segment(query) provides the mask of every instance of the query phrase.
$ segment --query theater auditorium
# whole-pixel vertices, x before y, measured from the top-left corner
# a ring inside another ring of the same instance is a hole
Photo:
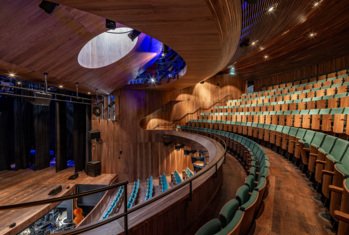
[[[0,235],[45,235],[50,234],[123,235],[349,235],[349,0],[91,0],[0,0]]]

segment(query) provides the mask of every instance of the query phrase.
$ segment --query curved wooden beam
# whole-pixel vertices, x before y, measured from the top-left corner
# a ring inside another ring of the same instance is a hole
[[[187,65],[187,74],[175,82],[160,87],[167,88],[180,88],[187,87],[212,76],[227,66],[237,47],[239,40],[241,29],[241,0],[220,0],[216,1],[210,0],[189,0],[167,1],[159,0],[145,1],[139,0],[131,1],[127,0],[109,1],[83,0],[56,0],[58,3],[116,21],[145,33],[161,41],[172,48],[183,57]]]

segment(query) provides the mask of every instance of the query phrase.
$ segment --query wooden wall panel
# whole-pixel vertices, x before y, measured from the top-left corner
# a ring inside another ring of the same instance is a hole
[[[319,76],[333,72],[343,69],[349,69],[349,55],[333,59],[327,60],[321,63],[308,66],[305,66],[282,73],[272,74],[268,76],[264,76],[259,79],[255,81],[255,90],[257,91],[262,89],[262,87],[287,82],[313,77]]]
[[[156,126],[160,123],[166,122],[170,122],[183,116],[188,112],[192,112],[201,107],[207,107],[226,96],[233,98],[239,98],[244,90],[244,82],[236,77],[224,76],[217,76],[201,84],[199,83],[192,87],[182,89],[166,91],[150,90],[137,90],[123,89],[117,92],[120,102],[120,117],[118,121],[114,122],[106,120],[92,120],[92,127],[101,131],[101,143],[93,143],[92,150],[93,159],[102,161],[102,171],[105,173],[115,173],[119,174],[121,178],[126,178],[132,180],[138,177],[144,179],[150,175],[157,176],[163,172],[169,173],[176,169],[180,171],[185,167],[190,166],[188,157],[183,157],[183,151],[177,151],[165,147],[158,135],[151,131],[144,130],[142,126]]]
[[[241,97],[241,95],[245,90],[245,81],[236,77],[232,77],[228,75],[218,75],[202,83],[198,83],[194,86],[188,88],[176,90],[164,93],[164,100],[167,105],[163,106],[159,109],[148,115],[143,119],[141,124],[144,129],[155,129],[163,124],[169,124],[176,120],[183,118],[186,114],[191,113],[201,108],[208,108],[217,102],[223,99],[236,99]]]

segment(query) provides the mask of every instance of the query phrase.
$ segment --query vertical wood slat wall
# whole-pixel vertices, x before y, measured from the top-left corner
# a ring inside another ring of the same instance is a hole
[[[342,57],[331,59],[321,63],[310,66],[305,66],[297,69],[282,73],[273,74],[269,76],[261,78],[254,83],[255,87],[255,91],[260,91],[263,87],[281,83],[304,79],[330,73],[343,69],[349,69],[349,55]]]

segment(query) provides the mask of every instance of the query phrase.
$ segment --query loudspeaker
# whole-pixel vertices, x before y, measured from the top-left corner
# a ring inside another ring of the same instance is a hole
[[[94,140],[94,139],[98,141],[100,138],[100,131],[96,130],[93,130],[89,131],[89,138],[90,140]]]
[[[34,105],[47,106],[49,106],[51,101],[52,96],[53,95],[42,92],[35,92],[35,98],[30,98],[30,102]]]
[[[101,174],[101,162],[99,161],[91,161],[87,163],[86,172],[87,170],[86,174],[89,176],[95,177]]]
[[[46,13],[51,14],[54,10],[59,4],[57,3],[55,3],[43,0],[39,5],[39,7],[45,11]]]

